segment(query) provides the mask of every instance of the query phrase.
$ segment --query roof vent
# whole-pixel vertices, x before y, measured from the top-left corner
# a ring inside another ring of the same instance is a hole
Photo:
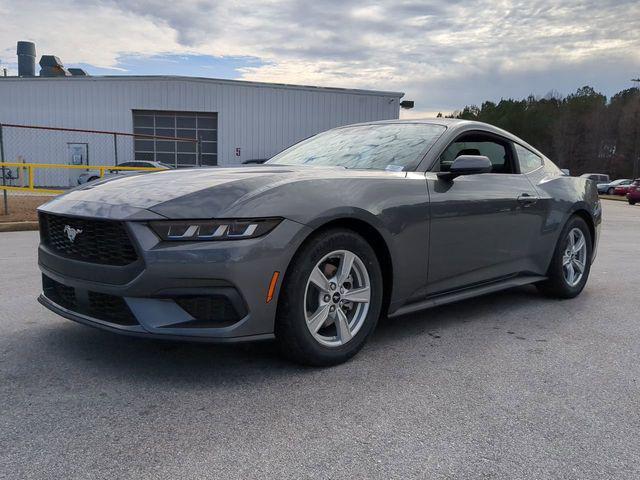
[[[18,68],[18,75],[21,77],[30,77],[35,76],[35,63],[36,51],[34,43],[26,41],[18,41],[17,44]]]
[[[89,76],[85,70],[80,68],[70,68],[72,67],[68,68],[68,72],[73,76]]]
[[[72,76],[67,69],[65,69],[58,57],[51,55],[43,55],[39,63],[41,68],[40,72],[40,76],[47,77],[68,76]]]

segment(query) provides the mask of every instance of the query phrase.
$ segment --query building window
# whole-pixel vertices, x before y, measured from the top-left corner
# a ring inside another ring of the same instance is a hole
[[[135,138],[134,145],[134,159],[141,161],[156,161],[178,166],[193,166],[198,165],[198,143],[200,148],[199,157],[202,165],[217,165],[217,113],[158,111],[133,110],[133,124],[134,134],[139,134],[190,139],[198,139],[198,142],[159,139]]]

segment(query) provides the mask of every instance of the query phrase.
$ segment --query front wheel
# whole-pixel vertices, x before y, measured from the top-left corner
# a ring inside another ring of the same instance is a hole
[[[628,203],[631,205],[635,205],[636,203],[636,201],[631,199],[628,199]]]
[[[614,188],[609,188],[607,192],[609,196],[610,195],[614,195],[615,191]]]
[[[572,298],[580,294],[586,283],[590,272],[592,252],[592,240],[590,231],[584,219],[578,216],[574,216],[567,222],[561,234],[547,273],[548,279],[538,284],[538,288],[545,294],[558,298]]]
[[[375,327],[381,312],[383,287],[381,269],[374,250],[361,236],[349,230],[337,229],[319,233],[310,239],[295,256],[286,274],[279,304],[276,325],[276,338],[282,352],[291,359],[299,363],[315,366],[327,366],[341,363],[352,357],[360,350]]]

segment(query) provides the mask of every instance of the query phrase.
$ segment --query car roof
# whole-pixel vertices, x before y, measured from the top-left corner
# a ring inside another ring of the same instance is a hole
[[[383,120],[364,122],[345,126],[376,124],[405,124],[409,123],[416,124],[432,124],[445,126],[449,126],[463,124],[477,124],[483,126],[491,126],[485,123],[453,118],[446,118],[443,117],[439,118],[408,119],[401,119]]]
[[[541,156],[548,159],[544,154],[537,149],[520,138],[509,132],[493,125],[487,123],[476,121],[453,118],[442,118],[406,119],[385,120],[365,122],[337,127],[337,129],[355,126],[383,124],[421,124],[438,125],[443,126],[452,131],[454,136],[458,133],[464,133],[475,129],[499,135],[519,144]]]
[[[483,131],[492,132],[509,138],[520,143],[525,143],[523,140],[509,132],[493,125],[487,123],[476,121],[452,118],[427,118],[423,119],[405,119],[385,120],[365,122],[336,128],[344,128],[353,126],[383,124],[425,124],[445,126],[449,129],[457,129],[472,130],[476,128]]]

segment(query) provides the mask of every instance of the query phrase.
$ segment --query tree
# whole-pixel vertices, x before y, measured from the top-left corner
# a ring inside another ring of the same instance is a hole
[[[610,101],[601,93],[588,86],[584,86],[564,98],[554,90],[540,99],[531,95],[523,100],[501,99],[497,104],[487,100],[479,106],[471,105],[452,113],[449,117],[481,121],[500,127],[513,133],[537,148],[563,168],[568,168],[575,174],[590,172],[608,173],[614,177],[640,176],[640,89],[632,88],[624,90],[613,96]]]

